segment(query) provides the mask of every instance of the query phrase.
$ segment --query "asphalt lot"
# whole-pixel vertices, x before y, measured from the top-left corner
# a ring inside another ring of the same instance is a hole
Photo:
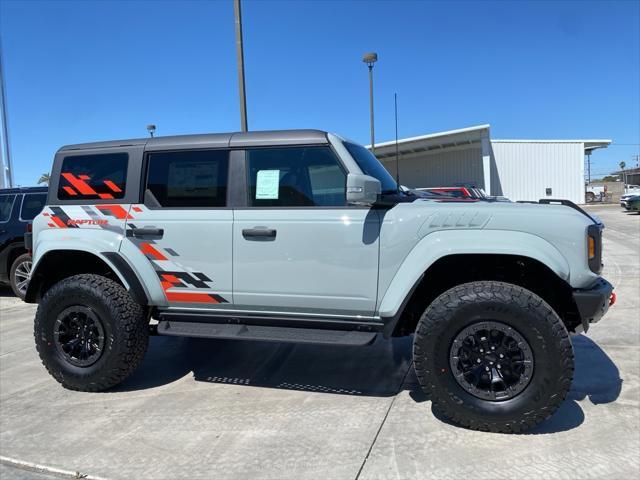
[[[619,300],[604,319],[585,335],[575,336],[576,374],[570,396],[550,420],[521,436],[466,431],[435,417],[410,368],[410,338],[355,348],[168,338],[154,337],[142,366],[131,378],[112,392],[92,394],[66,391],[47,375],[34,350],[32,329],[35,306],[21,303],[6,290],[0,290],[0,478],[48,479],[79,472],[90,477],[174,479],[179,478],[367,479],[381,478],[637,478],[640,473],[640,215],[623,213],[618,206],[588,207],[605,222],[604,247],[605,277],[615,285]]]

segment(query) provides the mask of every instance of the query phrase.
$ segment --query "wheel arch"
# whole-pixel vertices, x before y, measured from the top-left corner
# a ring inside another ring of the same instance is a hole
[[[139,278],[123,257],[118,252],[102,252],[74,247],[73,249],[65,248],[50,249],[43,254],[38,255],[37,262],[33,267],[24,302],[37,303],[51,286],[63,279],[74,275],[90,273],[98,274],[114,280],[127,289],[138,304],[145,306],[149,303],[148,296]]]
[[[14,261],[23,254],[28,252],[23,242],[13,242],[6,247],[6,252],[5,257],[7,278],[9,278],[9,274]]]
[[[405,259],[391,282],[389,287],[380,301],[378,312],[385,322],[384,336],[409,334],[417,323],[417,318],[406,318],[419,316],[433,299],[448,289],[460,284],[480,280],[501,280],[527,288],[540,296],[557,310],[559,315],[566,313],[565,323],[570,330],[581,323],[573,315],[577,310],[571,294],[569,265],[560,252],[545,240],[535,236],[518,232],[477,231],[473,232],[447,231],[429,235],[421,240]],[[555,294],[548,286],[556,288]]]

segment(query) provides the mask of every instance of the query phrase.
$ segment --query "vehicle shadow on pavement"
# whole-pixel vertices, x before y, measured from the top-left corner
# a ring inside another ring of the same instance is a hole
[[[572,386],[568,399],[583,400],[588,397],[593,405],[614,402],[619,397],[623,381],[620,377],[618,368],[610,358],[595,342],[585,335],[576,335],[572,339],[576,361],[576,369]]]
[[[141,366],[129,379],[114,390],[119,391],[132,391],[151,388],[170,383],[191,373],[196,381],[339,394],[389,397],[407,389],[411,398],[418,403],[429,400],[420,388],[411,364],[411,337],[398,338],[388,341],[379,336],[372,345],[363,347],[333,346],[166,337],[151,337],[149,349]],[[617,366],[595,342],[583,335],[572,336],[576,367],[573,384],[567,398],[551,418],[524,434],[544,434],[570,430],[584,423],[584,413],[578,402],[588,397],[593,404],[609,403],[618,399],[622,383]],[[451,423],[434,411],[434,415],[445,423]]]
[[[399,338],[389,341],[378,337],[370,346],[356,347],[201,339],[196,338],[152,337],[147,353],[141,365],[132,376],[114,390],[129,391],[151,388],[172,382],[192,372],[196,381],[235,384],[262,387],[354,395],[393,396],[399,391],[411,365],[411,337]]]

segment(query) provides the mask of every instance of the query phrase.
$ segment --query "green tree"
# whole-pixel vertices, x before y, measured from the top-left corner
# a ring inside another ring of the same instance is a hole
[[[619,164],[621,170],[624,170],[626,165],[627,164],[623,161],[622,160]]]
[[[48,173],[43,173],[39,179],[37,183],[40,184],[44,184],[49,185],[50,179],[50,174]]]

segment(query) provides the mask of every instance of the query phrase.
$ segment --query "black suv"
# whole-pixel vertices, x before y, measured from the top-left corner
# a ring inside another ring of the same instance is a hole
[[[0,189],[0,283],[9,284],[16,295],[23,299],[25,294],[31,268],[31,254],[25,249],[24,236],[28,225],[36,215],[40,213],[46,203],[47,193],[47,187],[24,187],[22,188]]]

